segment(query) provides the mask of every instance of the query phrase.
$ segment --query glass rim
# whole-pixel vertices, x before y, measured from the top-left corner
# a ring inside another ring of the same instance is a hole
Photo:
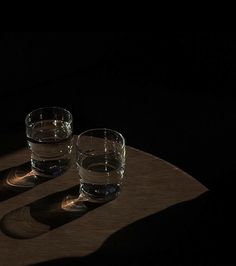
[[[125,139],[123,135],[119,132],[115,130],[109,128],[105,128],[106,127],[102,128],[95,128],[89,129],[80,133],[77,137],[76,144],[77,149],[78,147],[77,143],[80,138],[87,133],[95,131],[108,131],[114,133],[120,137],[122,141],[121,149],[122,147],[122,150],[125,146]],[[83,151],[82,153],[84,153]]]
[[[63,111],[68,114],[69,114],[69,121],[67,122],[71,123],[73,122],[73,118],[71,112],[68,110],[62,107],[56,106],[48,106],[44,107],[41,107],[33,110],[27,114],[25,118],[25,122],[26,126],[29,126],[30,123],[28,122],[28,118],[34,113],[38,111],[48,109],[50,110],[55,109]]]

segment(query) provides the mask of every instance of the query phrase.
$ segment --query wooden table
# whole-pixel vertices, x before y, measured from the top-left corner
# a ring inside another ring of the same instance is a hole
[[[113,233],[126,226],[149,215],[156,213],[178,203],[192,199],[207,191],[205,187],[192,177],[178,168],[161,159],[139,150],[127,146],[127,159],[124,183],[123,189],[121,194],[117,199],[96,208],[92,208],[89,212],[79,217],[74,216],[70,219],[52,228],[34,219],[34,217],[30,217],[30,208],[37,205],[37,201],[44,203],[39,206],[47,208],[50,201],[43,201],[42,199],[48,196],[53,198],[53,195],[60,195],[54,198],[61,199],[66,192],[55,194],[55,193],[69,189],[78,184],[79,180],[78,175],[74,166],[63,175],[46,182],[42,183],[31,189],[0,202],[0,220],[10,214],[24,210],[19,215],[9,219],[12,230],[21,230],[22,226],[28,232],[36,232],[33,238],[33,234],[25,235],[25,239],[21,239],[10,237],[0,230],[0,265],[27,265],[64,257],[78,257],[87,255],[97,250]],[[0,157],[0,171],[9,168],[19,165],[29,160],[29,153],[27,149],[22,149],[10,154]]]

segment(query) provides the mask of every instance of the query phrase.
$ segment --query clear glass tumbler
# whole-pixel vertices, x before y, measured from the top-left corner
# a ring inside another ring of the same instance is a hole
[[[26,188],[35,186],[38,182],[40,177],[48,178],[52,178],[63,174],[70,166],[73,141],[72,140],[72,116],[70,112],[60,107],[47,107],[43,108],[40,108],[33,111],[28,114],[25,119],[26,131],[28,146],[31,152],[31,169],[22,169],[16,170],[8,176],[6,181],[8,185],[16,187]]]
[[[58,107],[45,107],[33,111],[27,115],[25,120],[26,128],[26,132],[28,145],[31,152],[31,163],[32,169],[36,176],[50,177],[54,177],[58,176],[62,174],[69,168],[71,160],[72,146],[72,131],[73,133],[72,124],[72,116],[70,112],[62,108]]]
[[[98,203],[103,203],[114,199],[120,194],[125,166],[125,140],[121,133],[110,129],[102,128],[91,129],[80,134],[77,139],[76,143],[77,163],[77,167],[80,180],[80,193],[77,198],[69,197],[63,202],[63,208],[70,210],[82,210],[86,207],[82,202],[88,201]]]

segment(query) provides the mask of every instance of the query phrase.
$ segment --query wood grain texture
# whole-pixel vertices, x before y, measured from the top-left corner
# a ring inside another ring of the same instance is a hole
[[[120,229],[138,220],[147,216],[158,212],[168,207],[184,201],[192,199],[207,191],[205,187],[192,177],[178,168],[161,159],[131,147],[127,147],[127,155],[125,175],[123,188],[119,197],[115,200],[101,206],[72,221],[31,239],[19,239],[11,238],[0,231],[0,265],[26,265],[34,263],[63,257],[78,256],[83,256],[91,253],[97,250],[104,242],[107,238]],[[17,195],[4,201],[0,202],[0,219],[9,212],[27,205],[49,195],[66,189],[76,185],[79,181],[78,174],[73,164],[72,167],[63,175],[41,184],[23,193]],[[19,165],[29,160],[29,153],[27,149],[23,149],[10,154],[0,157],[0,171],[15,166]]]

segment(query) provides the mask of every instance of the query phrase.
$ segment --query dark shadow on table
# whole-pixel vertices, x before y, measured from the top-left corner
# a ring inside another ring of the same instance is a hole
[[[35,186],[29,184],[27,186],[14,186],[10,184],[7,180],[17,175],[22,178],[24,173],[26,175],[31,172],[30,162],[25,162],[25,163],[5,169],[0,169],[0,202],[1,202],[17,195],[26,191],[30,189]],[[27,143],[25,134],[24,121],[24,115],[20,114],[22,115],[23,127],[21,124],[19,129],[17,130],[13,127],[19,122],[17,119],[13,122],[12,120],[12,126],[5,127],[3,131],[0,134],[0,158],[12,153],[18,150],[26,147]],[[41,179],[36,180],[32,178],[28,174],[28,182],[35,182],[36,185],[47,180]],[[16,118],[18,118],[17,114],[20,112],[16,112]]]
[[[99,250],[92,254],[84,257],[75,257],[63,258],[40,263],[33,265],[132,265],[163,265],[185,263],[188,265],[214,265],[220,263],[226,264],[235,261],[235,253],[233,244],[235,239],[235,225],[232,219],[232,206],[212,192],[209,191],[192,200],[178,204],[160,212],[149,216],[125,227],[112,235],[107,239]]]
[[[16,166],[0,171],[0,202],[1,202],[15,196],[31,189],[40,184],[50,180],[49,178],[41,177],[37,177],[32,173],[31,166],[31,162],[27,162],[20,165]],[[14,181],[19,180],[18,184],[16,185],[12,185],[11,182]],[[21,183],[22,181],[24,184],[23,186]]]
[[[89,202],[84,202],[84,207],[80,210],[69,211],[69,207],[66,211],[62,206],[63,199],[65,199],[69,194],[72,198],[78,196],[79,190],[79,186],[74,186],[69,189],[55,193],[31,203],[27,205],[20,208],[14,210],[4,215],[0,222],[0,227],[3,233],[13,238],[20,239],[27,239],[34,238],[50,231],[56,228],[72,221],[84,215],[88,212],[102,205],[98,204]]]

